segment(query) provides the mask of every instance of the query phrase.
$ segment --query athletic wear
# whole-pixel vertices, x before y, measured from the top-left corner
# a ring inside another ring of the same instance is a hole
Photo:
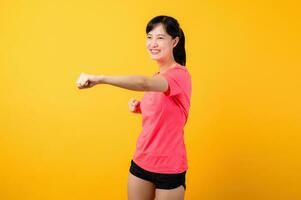
[[[131,165],[129,170],[131,173],[132,174],[138,177],[151,182],[155,185],[156,188],[161,189],[173,189],[183,185],[183,186],[186,191],[186,185],[185,181],[186,171],[178,174],[165,174],[149,172],[150,171],[145,170],[139,166],[132,160],[131,161]]]
[[[151,172],[162,173],[180,173],[188,170],[186,151],[184,140],[184,128],[189,114],[191,91],[191,77],[186,67],[176,63],[175,65],[163,73],[157,72],[152,76],[163,76],[168,81],[169,89],[165,92],[145,92],[143,97],[140,102],[140,106],[142,117],[142,130],[136,143],[136,150],[133,158],[134,162],[142,168]]]

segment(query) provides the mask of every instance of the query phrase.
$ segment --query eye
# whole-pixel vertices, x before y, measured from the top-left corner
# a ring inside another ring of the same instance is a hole
[[[163,37],[159,37],[159,39],[165,39]]]
[[[151,36],[147,36],[148,39],[151,39]]]

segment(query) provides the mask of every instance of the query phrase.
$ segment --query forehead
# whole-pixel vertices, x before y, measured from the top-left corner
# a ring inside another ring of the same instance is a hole
[[[159,24],[155,26],[148,34],[149,35],[167,35],[167,34],[163,25],[161,24]]]

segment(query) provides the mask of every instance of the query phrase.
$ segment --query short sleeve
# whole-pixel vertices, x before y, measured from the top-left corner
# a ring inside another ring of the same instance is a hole
[[[167,80],[168,84],[168,90],[163,93],[168,96],[173,96],[179,94],[183,92],[183,87],[182,89],[183,83],[182,84],[186,72],[181,69],[175,69],[173,70],[168,70],[166,73],[160,74]]]

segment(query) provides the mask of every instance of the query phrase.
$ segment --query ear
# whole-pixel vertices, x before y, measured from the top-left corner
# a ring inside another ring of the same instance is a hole
[[[175,47],[179,41],[179,37],[178,36],[174,38],[173,41],[173,47]]]

